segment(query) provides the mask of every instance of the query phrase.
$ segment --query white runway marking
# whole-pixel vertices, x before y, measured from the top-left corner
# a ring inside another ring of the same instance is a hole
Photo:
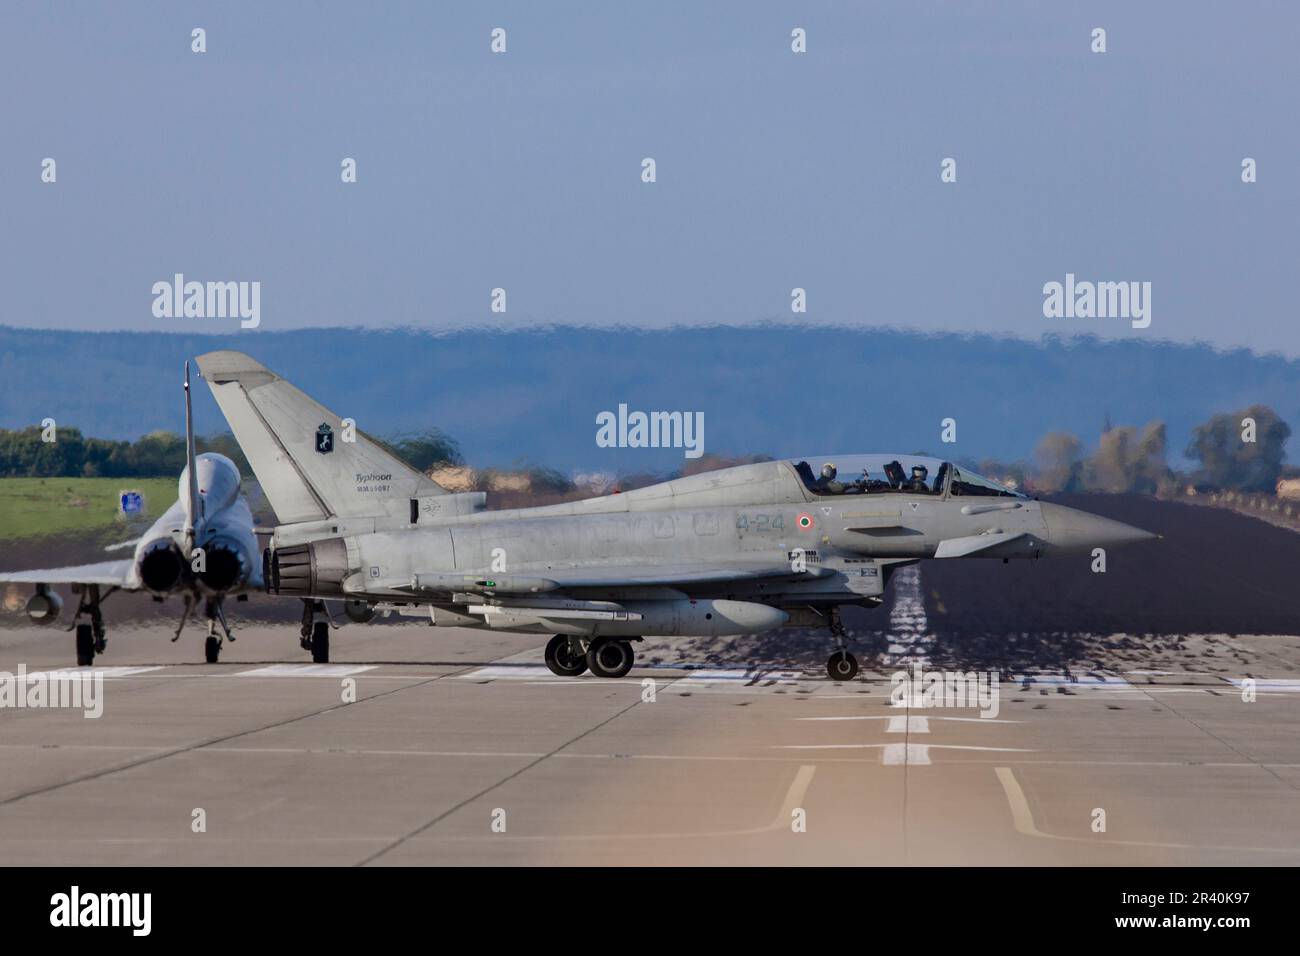
[[[893,694],[888,681],[865,679],[860,692],[846,694],[820,693],[830,689],[826,681],[796,669],[728,668],[689,669],[689,665],[652,665],[621,680],[608,681],[585,673],[579,679],[556,677],[541,663],[499,663],[456,674],[451,664],[446,671],[430,670],[428,662],[369,664],[322,664],[283,662],[273,664],[217,666],[188,663],[112,666],[28,671],[29,676],[44,675],[67,678],[101,675],[105,680],[198,678],[224,680],[233,677],[341,677],[365,674],[368,680],[406,681],[433,678],[505,682],[519,686],[571,686],[640,687],[642,678],[655,677],[661,691],[744,694],[761,694],[778,689],[808,688],[807,699],[875,701]],[[1118,699],[1136,696],[1171,694],[1206,694],[1232,700],[1243,686],[1243,679],[1214,674],[1187,674],[1214,682],[1179,686],[1130,683],[1119,675],[1081,675],[1076,682],[1060,674],[1022,675],[1001,683],[1001,693],[1012,696],[1062,688],[1091,692],[1083,697],[1111,695]],[[1300,700],[1300,678],[1258,676],[1254,678],[1257,695]],[[910,701],[889,700],[892,707],[909,705],[931,720],[1012,723],[1019,721],[968,716],[936,716],[936,710],[972,711],[976,708],[926,708],[922,696]],[[790,718],[801,720],[889,720],[891,716],[847,716]],[[654,674],[655,668],[675,672],[671,674]],[[1020,684],[1025,678],[1031,682],[1027,689]]]
[[[885,733],[907,733],[926,734],[930,733],[928,717],[904,716],[890,717]]]
[[[892,721],[901,719],[901,717],[881,715],[857,715],[851,716],[802,717],[793,719],[801,721],[840,721],[883,720]],[[917,718],[921,720],[948,721],[999,724],[1013,724],[1022,723],[1022,721],[1016,720],[974,717],[953,717],[929,715],[925,717]]]
[[[1027,680],[1031,688],[1036,685],[1051,686],[1062,686],[1072,688],[1102,688],[1111,690],[1122,689],[1137,689],[1120,675],[1092,675],[1036,674],[1034,675],[1018,675],[1008,679],[1013,683],[1023,685]]]
[[[786,744],[776,749],[785,750],[880,750],[881,754],[880,760],[889,766],[903,766],[910,762],[924,767],[930,763],[930,750],[978,750],[983,753],[1036,753],[1036,750],[1020,747],[967,747],[961,744]]]
[[[1254,678],[1255,691],[1264,692],[1291,693],[1300,693],[1300,679],[1274,679]],[[1230,684],[1242,690],[1245,686],[1245,679],[1233,679],[1223,678]]]
[[[543,664],[520,664],[516,665],[498,664],[479,668],[466,674],[457,675],[455,679],[466,680],[554,680],[558,677]],[[564,678],[565,682],[584,679],[601,680],[588,672],[577,678]]]
[[[322,677],[342,677],[361,673],[374,669],[375,665],[317,664],[307,664],[278,664],[237,672],[234,676],[285,677],[313,676]]]
[[[678,683],[697,687],[712,683],[724,682],[731,684],[765,683],[770,682],[797,683],[806,676],[799,670],[765,670],[751,667],[691,669],[688,665],[638,665],[636,670],[664,670],[684,674],[680,677],[655,677],[659,680],[674,680]],[[563,682],[572,682],[575,678],[559,678],[542,663],[511,663],[499,662],[456,677],[461,680],[513,680]],[[604,682],[588,671],[577,679]],[[621,682],[639,683],[638,675],[634,673]]]
[[[774,820],[769,825],[769,829],[782,829],[790,825],[794,811],[803,804],[808,787],[816,771],[816,766],[806,764],[800,766],[788,790],[782,806]]]
[[[82,679],[89,677],[100,676],[104,679],[117,679],[148,672],[162,670],[162,666],[143,666],[139,667],[125,666],[107,666],[105,667],[90,667],[49,671],[31,671],[27,673],[27,678],[40,677],[57,680]]]
[[[1293,848],[1273,846],[1265,847],[1247,847],[1112,839],[1104,835],[1094,835],[1090,837],[1058,834],[1042,831],[1037,827],[1024,792],[1012,769],[1007,767],[995,767],[995,773],[1004,790],[1015,828],[1022,835],[1052,840],[1087,843],[1097,846],[1134,846],[1177,849],[1296,853],[1300,852],[1300,848]]]
[[[886,765],[930,765],[929,745],[904,743],[886,745],[882,751],[882,762]]]
[[[884,663],[891,666],[904,662],[929,663],[928,648],[934,637],[928,633],[928,620],[925,612],[919,565],[912,565],[897,572],[894,577],[894,603],[889,620],[890,642]]]
[[[760,671],[733,669],[726,670],[717,669],[691,671],[677,682],[677,686],[688,685],[698,686],[704,684],[721,681],[764,684],[773,681],[792,683],[797,683],[803,676],[802,671],[786,670]]]

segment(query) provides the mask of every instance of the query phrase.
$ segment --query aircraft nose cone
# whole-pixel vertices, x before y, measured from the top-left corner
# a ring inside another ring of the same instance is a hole
[[[1041,513],[1047,527],[1050,544],[1053,550],[1088,551],[1094,548],[1112,548],[1156,538],[1155,534],[1118,521],[1060,505],[1043,503],[1041,507]]]

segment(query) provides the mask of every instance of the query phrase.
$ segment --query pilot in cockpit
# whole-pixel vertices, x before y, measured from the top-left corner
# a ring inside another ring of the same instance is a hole
[[[928,474],[928,468],[923,465],[914,465],[912,468],[912,474],[906,490],[915,493],[929,493],[930,489],[927,482]]]
[[[821,474],[816,483],[817,491],[826,494],[843,494],[845,490],[845,484],[837,480],[837,470],[835,464],[827,462],[822,466]]]

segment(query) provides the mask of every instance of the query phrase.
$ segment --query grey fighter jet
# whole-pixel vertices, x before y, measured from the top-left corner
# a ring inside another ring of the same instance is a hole
[[[172,641],[178,639],[197,604],[202,603],[208,622],[204,659],[215,664],[223,643],[217,625],[226,639],[234,640],[224,614],[223,601],[229,594],[244,598],[248,591],[262,589],[262,569],[251,511],[240,492],[240,474],[229,458],[215,453],[195,454],[188,361],[184,381],[187,464],[180,477],[178,500],[139,538],[113,547],[134,547],[131,558],[70,567],[0,573],[0,582],[34,584],[35,593],[26,604],[26,613],[35,624],[54,624],[62,612],[62,599],[50,586],[68,584],[80,598],[73,624],[78,665],[90,665],[106,648],[106,634],[101,605],[117,591],[148,591],[158,600],[177,593],[184,598],[184,611]]]
[[[1038,502],[945,461],[893,455],[821,456],[751,464],[685,477],[624,493],[548,506],[487,512],[483,492],[449,493],[246,354],[221,350],[198,357],[198,365],[280,520],[263,561],[267,591],[304,599],[303,638],[316,660],[328,660],[328,628],[320,599],[343,599],[349,618],[362,623],[382,609],[428,617],[433,624],[553,635],[544,656],[555,674],[623,677],[634,664],[633,643],[645,636],[711,636],[755,634],[784,626],[828,626],[838,645],[827,664],[832,679],[850,679],[858,672],[855,657],[844,648],[838,609],[846,604],[878,606],[894,570],[922,559],[1029,558],[1110,548],[1154,536],[1135,527],[1061,506]]]

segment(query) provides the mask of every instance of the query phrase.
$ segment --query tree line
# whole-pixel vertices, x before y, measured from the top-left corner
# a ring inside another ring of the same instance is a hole
[[[1177,491],[1190,485],[1200,491],[1227,490],[1273,493],[1279,478],[1291,476],[1296,470],[1285,465],[1285,444],[1292,432],[1288,424],[1269,406],[1254,405],[1237,412],[1220,414],[1195,427],[1183,455],[1197,466],[1189,471],[1175,471],[1168,466],[1166,427],[1162,421],[1141,426],[1104,427],[1095,451],[1087,455],[1078,436],[1062,432],[1049,433],[1036,445],[1033,468],[1020,467],[1030,486],[1042,492],[1083,491],[1150,493]]]
[[[152,432],[133,442],[86,437],[75,427],[57,427],[49,437],[38,425],[18,430],[0,430],[0,477],[178,477],[186,464],[185,437],[166,431]],[[460,464],[461,456],[456,442],[436,428],[423,432],[398,434],[386,439],[372,439],[422,471],[441,464]],[[233,435],[228,433],[195,438],[197,452],[217,452],[230,458],[245,477],[253,475],[248,463]]]
[[[1168,466],[1166,425],[1159,421],[1140,426],[1104,426],[1095,450],[1088,452],[1079,437],[1067,432],[1050,432],[1037,443],[1032,461],[958,460],[959,464],[1026,489],[1043,492],[1093,491],[1148,494],[1175,491],[1189,484],[1201,490],[1273,491],[1279,478],[1297,475],[1300,471],[1285,464],[1285,445],[1292,430],[1269,406],[1254,405],[1240,411],[1216,415],[1195,428],[1184,455],[1197,466],[1188,472],[1175,471]],[[179,476],[186,459],[183,436],[159,430],[132,442],[84,437],[76,427],[58,427],[55,441],[45,441],[41,427],[0,431],[0,477],[140,477]],[[370,438],[419,470],[464,463],[458,443],[438,428]],[[711,454],[672,475],[621,475],[616,484],[624,490],[683,474],[765,459],[763,455],[730,459]],[[253,474],[232,433],[196,438],[198,452],[213,451],[230,457],[246,477]],[[556,494],[573,491],[573,482],[555,470],[531,468],[535,481]]]

